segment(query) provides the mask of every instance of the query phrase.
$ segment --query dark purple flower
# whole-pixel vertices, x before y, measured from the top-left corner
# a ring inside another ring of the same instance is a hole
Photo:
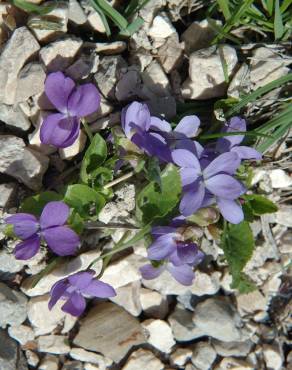
[[[144,279],[153,279],[160,275],[163,271],[167,271],[179,282],[184,285],[191,285],[194,277],[193,267],[199,264],[203,260],[204,254],[198,249],[198,245],[189,240],[185,240],[184,234],[187,230],[187,226],[179,222],[180,227],[164,226],[153,227],[152,234],[155,240],[148,249],[148,258],[154,261],[160,261],[164,260],[163,264],[155,268],[152,264],[148,264],[139,268]]]
[[[95,86],[90,83],[79,86],[76,86],[72,79],[64,76],[63,72],[56,72],[48,75],[45,84],[45,93],[50,101],[58,111],[60,113],[54,113],[45,118],[41,127],[40,133],[41,143],[53,145],[59,148],[64,148],[72,145],[79,135],[80,125],[80,118],[90,115],[98,109],[100,104],[100,96]]]
[[[262,159],[262,155],[258,151],[253,148],[246,146],[238,145],[244,140],[244,135],[237,135],[233,136],[229,136],[223,137],[218,139],[216,146],[215,151],[220,154],[225,152],[229,152],[229,151],[237,153],[240,159],[244,160],[245,159],[254,159],[258,160]],[[246,132],[246,124],[245,120],[238,117],[232,117],[222,131],[223,133],[226,132],[228,133],[233,132]]]
[[[84,311],[86,307],[86,302],[85,297],[91,298],[89,297],[107,298],[116,296],[115,290],[109,285],[94,278],[95,271],[90,270],[76,273],[55,283],[51,289],[50,294],[51,297],[48,305],[50,310],[51,310],[58,300],[62,299],[66,301],[62,308],[63,311],[75,316],[80,316]]]
[[[241,183],[232,177],[241,162],[239,156],[234,152],[224,153],[220,155],[211,162],[203,169],[197,157],[190,151],[182,149],[173,150],[172,156],[175,163],[182,168],[180,170],[183,188],[183,196],[180,205],[180,211],[184,216],[188,216],[196,212],[198,209],[211,204],[215,200],[223,217],[232,223],[240,223],[243,219],[243,214],[241,206],[234,200],[244,193],[245,189]]]
[[[70,210],[66,204],[60,201],[52,201],[45,206],[39,220],[33,215],[25,213],[19,213],[9,217],[5,220],[7,224],[12,224],[14,228],[14,232],[16,236],[23,240],[22,242],[17,245],[14,251],[15,256],[17,259],[26,260],[31,258],[39,251],[41,240],[44,239],[50,249],[56,254],[62,256],[73,255],[76,251],[80,241],[78,235],[65,224],[68,218]]]
[[[141,103],[137,102],[133,102],[125,108],[122,111],[121,119],[122,127],[128,139],[129,139],[136,145],[143,150],[149,155],[152,155],[157,157],[163,161],[167,162],[171,162],[171,154],[170,150],[167,145],[165,138],[157,132],[156,127],[153,127],[149,109],[146,104]]]

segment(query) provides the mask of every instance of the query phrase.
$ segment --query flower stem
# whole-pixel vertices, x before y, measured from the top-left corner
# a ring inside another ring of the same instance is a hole
[[[119,183],[124,181],[130,178],[134,175],[135,172],[133,171],[131,171],[122,176],[108,183],[104,186],[104,189],[107,189],[112,187]]]
[[[85,131],[90,141],[91,143],[93,139],[93,135],[86,121],[84,120],[86,119],[81,119],[81,121],[83,125]]]

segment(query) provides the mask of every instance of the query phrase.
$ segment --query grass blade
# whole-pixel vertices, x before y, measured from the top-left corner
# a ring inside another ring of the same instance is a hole
[[[119,35],[121,36],[125,36],[129,37],[131,36],[143,25],[144,21],[141,17],[137,17],[132,23],[128,25],[128,27],[124,30],[120,31]]]
[[[135,0],[131,0],[127,6],[124,12],[124,15],[127,19],[136,13],[147,4],[150,0],[141,0],[143,1]]]
[[[260,137],[271,138],[271,136],[266,134],[255,131],[239,131],[235,132],[229,132],[221,133],[207,134],[203,134],[198,136],[198,139],[211,139],[224,137],[229,136],[235,136],[240,135],[256,137]]]
[[[102,20],[103,24],[105,28],[106,34],[108,37],[111,36],[111,31],[109,25],[105,16],[101,8],[92,0],[90,0],[92,6],[100,16]]]
[[[128,27],[128,23],[126,19],[115,9],[105,0],[91,0],[91,4],[92,3],[96,4],[99,9],[109,18],[122,30],[126,29]]]
[[[280,12],[279,0],[275,0],[275,6],[274,25],[274,30],[275,40],[280,40],[282,37],[284,33],[284,28],[281,11]]]
[[[256,99],[272,90],[292,81],[292,73],[289,74],[271,82],[264,86],[259,88],[253,92],[243,97],[240,102],[236,104],[226,112],[225,116],[228,118],[237,113],[244,107],[249,103],[255,101]]]
[[[230,20],[231,14],[229,7],[229,0],[217,0],[218,5],[220,9],[223,14],[226,21]]]
[[[46,6],[38,5],[28,2],[24,0],[12,0],[12,4],[17,7],[29,13],[34,12],[32,13],[36,13],[40,15],[44,15],[50,12],[54,9],[56,5]]]
[[[291,116],[289,117],[287,117],[286,124],[280,126],[273,134],[273,136],[266,140],[262,143],[257,146],[257,150],[258,150],[263,153],[267,151],[270,147],[285,135],[286,133],[292,126]]]
[[[281,5],[280,8],[280,10],[282,14],[287,10],[290,5],[292,5],[292,0],[284,0]],[[289,15],[289,18],[291,18],[291,15]]]
[[[272,16],[274,8],[274,0],[267,0],[266,3],[267,10],[270,16]]]

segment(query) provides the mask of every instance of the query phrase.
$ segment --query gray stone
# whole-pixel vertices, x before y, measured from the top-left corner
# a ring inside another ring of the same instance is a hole
[[[160,64],[160,63],[155,60],[154,60],[146,68],[142,74],[142,78],[145,86],[149,89],[151,93],[157,95],[155,96],[162,97],[169,96],[170,94],[170,86],[168,78]]]
[[[193,352],[192,358],[192,362],[195,366],[197,368],[201,370],[209,370],[214,362],[217,356],[216,352],[212,346],[207,342],[200,342],[195,345]]]
[[[50,12],[46,13],[44,19],[37,15],[33,15],[29,17],[28,24],[31,30],[34,34],[37,39],[42,43],[52,41],[56,39],[67,32],[68,14],[68,2],[64,1],[58,1],[57,5],[53,2],[46,2],[47,6],[54,5]],[[39,27],[39,24],[42,20],[54,22],[59,26],[58,29],[52,29],[52,27],[46,27],[46,22],[42,22],[42,27]]]
[[[122,307],[132,315],[135,316],[139,316],[142,311],[141,302],[140,304],[139,296],[141,284],[139,280],[122,287],[118,288],[116,291],[117,295],[114,297],[109,299],[113,302]]]
[[[62,369],[60,370],[84,370],[84,366],[82,362],[78,361],[66,361],[62,367]]]
[[[147,333],[147,342],[157,349],[164,353],[170,353],[175,343],[172,332],[171,328],[168,323],[162,320],[148,319],[150,320],[142,321],[142,325],[145,329]]]
[[[82,322],[79,332],[74,340],[74,344],[75,344],[88,350],[98,352],[118,363],[128,352],[133,346],[145,343],[146,340],[140,323],[123,309],[111,303],[104,302],[98,304],[90,310],[88,314]]]
[[[166,96],[164,97],[154,97],[148,101],[147,102],[151,115],[164,117],[166,119],[171,119],[175,117],[176,115],[176,101],[174,97],[172,96]]]
[[[185,51],[189,54],[200,49],[206,48],[206,47],[210,46],[211,42],[214,38],[216,36],[216,32],[214,30],[210,25],[207,19],[205,19],[199,22],[193,22],[184,32],[180,38],[185,42]],[[216,21],[217,25],[220,26],[222,22]]]
[[[41,336],[37,338],[38,346],[38,351],[47,353],[58,354],[65,354],[69,353],[70,349],[70,347],[67,343],[68,341],[67,337],[59,335],[44,335],[46,336]]]
[[[179,42],[179,39],[177,33],[173,33],[159,49],[158,52],[158,58],[163,68],[166,73],[170,73],[171,71],[179,66],[180,62],[182,59],[184,48],[184,44]]]
[[[33,367],[36,367],[37,366],[39,362],[39,358],[37,354],[34,352],[30,350],[26,350],[25,353],[25,354],[28,364],[29,365]]]
[[[42,154],[25,147],[25,144],[23,140],[14,136],[8,135],[0,135],[0,172],[11,176],[22,182],[33,190],[39,190],[42,185],[42,178],[48,167],[49,159]]]
[[[30,128],[31,124],[29,120],[25,115],[18,105],[10,106],[11,105],[0,104],[0,120],[2,121],[10,128],[26,131]]]
[[[103,356],[102,355],[87,351],[81,348],[72,348],[69,354],[72,359],[84,362],[90,362],[90,363],[99,365],[100,370],[104,370],[108,367],[112,365],[113,361]]]
[[[163,363],[156,357],[154,355],[151,351],[140,348],[131,354],[125,365],[122,368],[122,370],[140,370],[144,369],[155,370],[163,370],[165,367]]]
[[[4,328],[8,325],[18,325],[22,324],[25,320],[27,316],[27,299],[23,293],[19,292],[11,289],[3,283],[0,282],[0,327]]]
[[[189,64],[189,78],[182,84],[182,94],[185,99],[208,99],[223,96],[227,90],[227,85],[225,81],[222,62],[220,55],[221,55],[227,66],[227,73],[230,78],[233,73],[237,63],[237,57],[236,50],[230,46],[225,45],[218,49],[214,46],[194,52],[190,55]]]
[[[149,289],[142,288],[140,291],[140,300],[143,311],[148,317],[152,317],[162,319],[167,315],[168,311],[168,302],[166,296],[160,294],[160,293],[153,291]]]
[[[240,317],[231,303],[228,299],[218,298],[209,298],[204,301],[197,304],[194,310],[193,321],[194,324],[202,333],[201,337],[206,335],[226,342],[239,341],[243,341],[241,330],[242,323]]]
[[[179,367],[179,368],[183,368],[186,363],[192,356],[192,350],[189,348],[177,348],[170,356],[170,363]]]
[[[254,343],[250,340],[249,340],[242,342],[224,342],[214,339],[213,338],[211,342],[216,351],[220,356],[225,357],[231,356],[240,357],[247,356],[251,349]]]
[[[26,62],[36,54],[40,47],[36,40],[26,27],[20,27],[15,30],[4,48],[0,56],[0,83],[1,87],[0,92],[0,102],[7,104],[14,104],[17,90],[17,80],[18,74]]]
[[[113,55],[122,53],[125,49],[126,51],[127,46],[126,42],[122,41],[114,41],[116,42],[102,43],[96,43],[94,44],[95,50],[95,52],[100,53],[106,55]]]
[[[38,368],[38,370],[58,370],[59,368],[59,361],[57,357],[52,355],[46,355],[41,362],[41,363]]]
[[[72,36],[68,36],[61,39],[51,43],[40,50],[40,58],[47,68],[49,72],[62,71],[66,70],[72,63],[75,57],[80,49],[82,45],[82,40],[78,38]]]
[[[78,26],[83,25],[86,23],[87,19],[85,14],[82,8],[77,0],[69,0],[69,16],[68,14],[69,21]]]
[[[0,370],[28,370],[25,359],[16,342],[9,337],[5,331],[0,329]]]
[[[93,52],[88,55],[84,54],[82,54],[66,71],[66,75],[70,77],[75,81],[80,80],[87,78],[90,74],[96,73],[98,68],[99,62],[99,56],[95,53]]]
[[[292,207],[290,206],[281,205],[275,215],[275,222],[280,224],[291,228],[292,226]]]
[[[109,97],[113,99],[115,96],[115,86],[118,80],[119,74],[120,69],[126,67],[127,65],[126,61],[120,56],[105,56],[100,61],[98,72],[94,76],[97,85],[104,97]]]
[[[270,171],[269,174],[271,180],[272,186],[275,189],[287,188],[292,186],[292,177],[287,174],[284,170],[280,169],[277,169]]]
[[[20,325],[18,326],[11,326],[8,328],[8,332],[10,336],[22,345],[24,345],[31,341],[33,341],[35,337],[33,330],[28,326],[24,325]]]
[[[255,368],[252,364],[247,361],[235,358],[229,357],[227,357],[223,359],[222,360],[219,364],[214,367],[214,370],[227,370],[231,369],[246,370],[254,370]]]
[[[42,93],[44,90],[44,84],[46,76],[43,66],[39,63],[34,62],[26,65],[20,72],[18,76],[17,83],[17,90],[15,102],[23,102],[32,96]]]
[[[3,183],[5,184],[0,184],[0,208],[4,208],[7,207],[12,197],[15,192],[16,188],[16,184],[14,183]],[[0,261],[1,259],[1,255],[2,249],[0,252]],[[0,263],[0,271],[1,269],[1,261]]]

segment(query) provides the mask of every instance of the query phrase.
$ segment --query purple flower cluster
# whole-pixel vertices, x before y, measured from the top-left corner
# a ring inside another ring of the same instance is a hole
[[[193,267],[199,264],[205,255],[198,249],[198,245],[190,240],[185,240],[184,233],[186,226],[175,227],[169,226],[152,227],[152,234],[154,241],[148,249],[148,258],[153,261],[163,261],[163,263],[156,267],[151,264],[144,265],[140,269],[142,275],[144,279],[153,279],[159,276],[163,271],[167,271],[180,283],[187,286],[192,284],[194,277]]]
[[[15,247],[14,254],[17,259],[26,260],[31,258],[39,251],[41,242],[42,240],[46,242],[49,248],[56,254],[60,256],[74,255],[78,248],[79,242],[80,244],[79,236],[65,224],[69,216],[70,209],[66,204],[60,201],[52,201],[45,206],[39,220],[33,215],[26,213],[19,213],[6,218],[6,223],[13,225],[14,232],[17,237],[23,240]]]
[[[59,148],[65,148],[73,144],[78,137],[80,129],[80,119],[93,113],[100,107],[100,96],[95,86],[91,83],[85,84],[77,87],[72,79],[64,76],[63,72],[56,72],[48,75],[48,76],[45,82],[45,91],[46,95],[58,112],[51,114],[45,118],[41,126],[40,137],[42,143],[53,145]]]
[[[146,153],[151,156],[156,156],[162,161],[175,163],[180,169],[183,190],[183,194],[180,204],[180,211],[183,216],[190,216],[199,209],[213,204],[217,205],[223,217],[228,221],[235,224],[240,223],[243,219],[243,212],[238,199],[245,191],[244,187],[234,176],[243,159],[261,159],[261,154],[251,147],[238,145],[244,140],[244,135],[223,136],[214,145],[203,148],[198,142],[192,139],[198,132],[200,121],[196,116],[185,116],[173,130],[167,121],[151,116],[146,104],[133,102],[122,111],[122,126],[126,136]],[[246,130],[246,122],[239,117],[233,117],[222,130],[223,133],[241,132]]]
[[[76,273],[56,282],[53,286],[50,293],[51,298],[49,302],[49,309],[52,309],[55,304],[61,299],[66,301],[62,308],[63,311],[75,316],[80,316],[84,311],[86,307],[86,302],[85,298],[97,297],[98,298],[107,298],[116,296],[115,290],[109,285],[94,278],[95,271],[89,270]]]

